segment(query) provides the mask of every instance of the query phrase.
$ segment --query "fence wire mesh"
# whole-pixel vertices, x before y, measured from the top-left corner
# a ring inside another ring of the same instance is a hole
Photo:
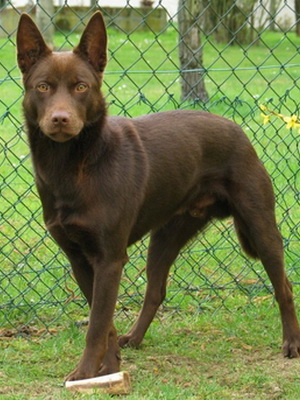
[[[103,87],[111,113],[131,116],[177,108],[192,108],[208,110],[234,120],[243,127],[272,177],[276,196],[278,224],[284,239],[287,271],[298,295],[300,282],[300,221],[299,200],[300,192],[299,133],[294,129],[287,129],[284,121],[275,117],[264,126],[259,105],[264,104],[274,111],[288,116],[299,115],[299,78],[300,56],[299,10],[294,10],[298,2],[276,0],[220,1],[216,0],[144,1],[114,0],[108,8],[103,1],[11,1],[2,1],[0,5],[0,107],[1,133],[0,137],[1,215],[0,327],[18,329],[22,326],[32,324],[46,328],[85,308],[85,303],[72,277],[67,260],[46,232],[43,223],[40,203],[35,189],[21,111],[22,83],[15,56],[15,32],[20,13],[25,11],[38,21],[48,40],[58,50],[70,48],[77,43],[81,32],[92,12],[100,8],[105,16],[109,38],[109,60]],[[163,307],[170,310],[184,309],[191,311],[222,307],[242,307],[250,302],[270,298],[271,290],[269,282],[261,265],[248,259],[242,254],[234,233],[232,220],[214,224],[182,251],[173,268],[168,283],[168,295]],[[130,248],[130,261],[125,268],[117,308],[121,312],[134,311],[141,303],[145,285],[144,267],[147,249],[147,237]]]

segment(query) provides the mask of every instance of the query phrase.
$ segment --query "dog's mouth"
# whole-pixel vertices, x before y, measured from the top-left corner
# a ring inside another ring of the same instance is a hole
[[[51,112],[44,117],[40,119],[39,124],[41,131],[48,137],[52,140],[57,142],[62,143],[66,142],[78,136],[82,129],[84,125],[82,119],[75,117],[72,113],[62,110],[64,111],[59,111]]]
[[[56,132],[52,132],[46,133],[46,137],[47,135],[51,140],[62,143],[66,142],[72,139],[78,135],[78,133],[71,133],[63,131],[54,131]]]

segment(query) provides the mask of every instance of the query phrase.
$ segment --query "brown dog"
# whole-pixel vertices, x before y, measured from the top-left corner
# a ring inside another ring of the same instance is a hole
[[[119,349],[113,317],[122,269],[127,260],[126,248],[150,230],[151,234],[147,266],[148,285],[144,304],[137,322],[128,334],[119,338],[119,344],[138,346],[165,296],[168,271],[181,248],[214,218],[222,218],[232,215],[241,244],[247,254],[261,260],[274,287],[281,314],[283,330],[283,354],[289,357],[298,357],[300,352],[300,331],[295,312],[290,284],[285,276],[282,241],[274,218],[274,198],[270,180],[249,141],[239,126],[221,117],[200,111],[172,111],[130,119],[119,117],[107,117],[105,103],[100,90],[102,74],[106,64],[106,32],[101,13],[97,11],[90,20],[77,47],[71,52],[54,53],[48,48],[39,31],[28,15],[22,15],[17,33],[18,62],[24,78],[25,96],[23,103],[37,186],[42,202],[46,226],[68,257],[79,285],[91,308],[90,320],[84,353],[76,369],[67,377],[70,381],[118,371],[120,362]]]

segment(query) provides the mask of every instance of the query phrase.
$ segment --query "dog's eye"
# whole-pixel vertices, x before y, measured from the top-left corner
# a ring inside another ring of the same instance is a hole
[[[43,92],[47,92],[50,88],[50,86],[46,83],[40,83],[37,87],[38,91]]]
[[[79,83],[78,85],[77,83],[76,89],[75,87],[76,92],[83,92],[87,90],[88,89],[88,85],[84,83]]]

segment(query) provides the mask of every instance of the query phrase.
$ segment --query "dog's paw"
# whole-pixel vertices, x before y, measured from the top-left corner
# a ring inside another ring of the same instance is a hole
[[[115,366],[107,365],[103,364],[100,369],[97,375],[97,376],[101,376],[108,375],[119,372],[120,370],[119,366]]]
[[[130,334],[126,334],[118,337],[118,343],[121,348],[128,347],[134,348],[138,348],[139,347],[142,340],[133,335]]]
[[[121,356],[118,348],[118,351],[116,352],[111,351],[106,353],[103,363],[100,368],[98,375],[100,376],[107,375],[119,372],[120,370],[121,360]]]
[[[284,341],[282,347],[282,351],[284,356],[290,358],[295,358],[300,357],[300,331],[299,334],[295,337]]]
[[[96,372],[94,372],[83,369],[78,367],[70,373],[65,379],[65,383],[67,381],[73,381],[87,379],[92,378],[98,375],[98,371]]]

